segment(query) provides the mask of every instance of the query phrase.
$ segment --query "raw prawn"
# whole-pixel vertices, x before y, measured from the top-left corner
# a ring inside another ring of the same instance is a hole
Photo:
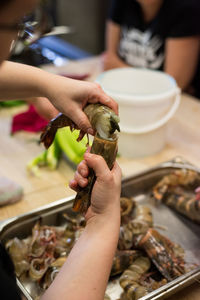
[[[120,201],[121,215],[121,224],[125,224],[129,222],[132,217],[134,210],[135,206],[136,206],[135,202],[133,198],[124,197],[120,197]]]
[[[112,266],[111,273],[110,275],[113,276],[121,273],[131,265],[135,259],[141,256],[141,252],[137,250],[117,250],[114,257]]]
[[[180,169],[182,170],[177,170],[163,177],[153,188],[152,194],[153,194],[154,199],[158,202],[162,201],[163,198],[168,190],[168,189],[172,189],[173,187],[180,186],[189,187],[187,186],[193,185],[197,182],[200,182],[200,175],[196,172],[192,170],[186,169]]]
[[[179,276],[185,273],[183,254],[182,248],[176,245],[168,239],[153,228],[149,228],[147,232],[140,241],[138,246],[145,251],[157,268],[166,279],[170,281]]]
[[[172,173],[168,175],[163,177],[154,187],[152,193],[154,200],[158,203],[162,201],[164,203],[168,206],[174,209],[180,213],[186,216],[193,221],[200,223],[200,187],[199,189],[200,181],[200,175],[196,172],[192,170],[188,170],[182,169],[184,170],[179,170]]]
[[[151,211],[149,207],[142,205],[137,205],[135,209],[135,217],[126,224],[122,225],[120,228],[120,232],[118,246],[119,249],[129,249],[133,247],[134,245],[137,246],[138,242],[142,236],[146,233],[149,228],[153,226],[153,219]]]
[[[151,265],[151,263],[148,257],[140,256],[142,257],[137,258],[129,267],[128,269],[124,271],[119,280],[121,286],[124,290],[126,296],[122,299],[132,300],[132,299],[136,300],[144,296],[149,292],[147,288],[141,284],[141,276],[148,271]]]
[[[84,110],[93,128],[96,132],[92,146],[91,153],[97,154],[102,156],[105,160],[109,168],[111,169],[114,163],[116,157],[117,151],[117,141],[118,139],[115,133],[116,130],[120,131],[119,124],[119,118],[109,107],[99,104],[88,104]],[[78,127],[69,118],[60,113],[56,118],[51,121],[47,126],[41,137],[40,141],[44,143],[45,147],[49,147],[53,141],[57,130],[59,128],[67,126],[70,126],[71,130]],[[95,181],[95,175],[93,170],[89,170],[88,185],[84,188],[80,188],[75,198],[73,206],[74,211],[85,213],[90,205],[90,201],[92,189]],[[84,136],[84,132],[80,131],[79,140]]]

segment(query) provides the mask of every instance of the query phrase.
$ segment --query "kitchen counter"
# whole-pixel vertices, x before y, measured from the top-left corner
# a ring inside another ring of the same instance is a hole
[[[67,197],[75,193],[67,186],[70,179],[72,179],[75,169],[66,162],[65,158],[62,159],[56,171],[50,171],[45,168],[41,169],[39,178],[27,173],[26,166],[28,161],[44,150],[43,146],[38,144],[39,135],[24,132],[20,132],[11,137],[10,133],[10,129],[12,117],[15,114],[26,110],[28,106],[24,105],[16,108],[0,108],[0,140],[1,144],[0,151],[0,175],[6,176],[22,185],[24,189],[24,197],[20,202],[0,208],[0,221],[21,214],[28,212],[38,207],[59,199]],[[167,139],[167,143],[164,149],[159,153],[149,157],[134,159],[128,159],[124,157],[119,157],[118,162],[122,169],[123,177],[137,173],[157,164],[171,159],[177,156],[181,156],[199,168],[200,166],[200,101],[185,94],[182,94],[180,107],[168,125]],[[89,80],[94,80],[97,75],[101,70],[101,64],[99,58],[94,58],[86,59],[79,61],[70,62],[61,67],[45,66],[43,68],[51,72],[72,74],[90,73]],[[200,284],[198,282],[169,298],[171,300],[195,300],[200,299]]]

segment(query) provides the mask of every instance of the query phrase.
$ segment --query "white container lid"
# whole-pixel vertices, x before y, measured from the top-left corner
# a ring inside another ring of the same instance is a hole
[[[96,81],[100,84],[104,91],[117,101],[122,104],[131,104],[148,105],[154,103],[158,103],[173,96],[177,91],[177,86],[176,82],[173,77],[163,72],[146,69],[134,68],[131,67],[127,68],[119,68],[107,71],[102,73],[98,76]]]

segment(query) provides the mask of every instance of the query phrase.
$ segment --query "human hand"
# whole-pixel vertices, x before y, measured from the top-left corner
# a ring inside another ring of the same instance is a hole
[[[43,97],[32,97],[34,98],[29,98],[25,100],[30,104],[34,105],[35,108],[38,114],[48,121],[55,117],[56,117],[59,112],[58,111],[51,103],[47,98]]]
[[[76,191],[78,190],[78,186],[82,187],[86,186],[88,182],[87,178],[89,171],[88,167],[94,170],[96,176],[96,180],[92,190],[91,201],[91,205],[88,210],[85,217],[87,221],[94,216],[99,215],[112,215],[116,213],[120,214],[120,201],[119,201],[121,189],[121,170],[119,166],[116,161],[111,171],[108,167],[105,161],[101,156],[89,153],[85,153],[84,159],[78,166],[73,180],[69,184],[72,189]]]
[[[102,52],[101,58],[103,66],[104,71],[116,68],[131,67],[127,64],[122,60],[121,61],[120,57],[116,54],[112,52],[106,51],[103,54]]]
[[[118,105],[112,98],[105,94],[101,87],[95,83],[76,80],[71,79],[56,75],[50,74],[46,78],[46,83],[43,88],[47,94],[45,95],[57,109],[61,112],[69,117],[77,126],[79,128],[83,130],[83,132],[87,132],[91,134],[95,134],[86,115],[83,110],[87,103],[101,103],[111,108],[118,115]]]

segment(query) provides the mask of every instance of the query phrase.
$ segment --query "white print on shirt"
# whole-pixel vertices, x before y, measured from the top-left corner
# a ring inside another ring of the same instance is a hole
[[[155,69],[159,69],[163,65],[164,59],[164,53],[157,53],[163,44],[162,40],[157,36],[152,37],[152,34],[150,30],[143,32],[137,29],[129,29],[126,27],[122,27],[122,34],[119,47],[119,54],[125,61],[127,63],[133,66],[138,67],[148,68]]]

